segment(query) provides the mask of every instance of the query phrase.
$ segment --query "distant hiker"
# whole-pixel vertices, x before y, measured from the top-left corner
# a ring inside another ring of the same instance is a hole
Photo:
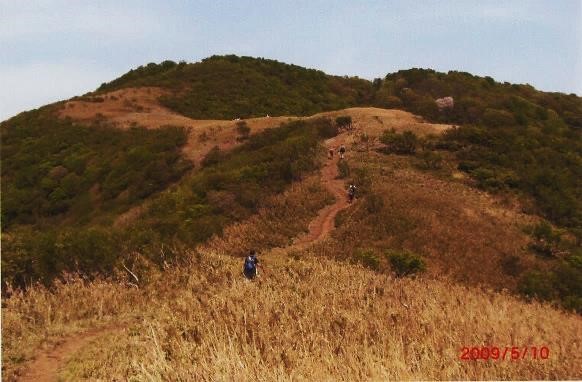
[[[346,149],[344,145],[342,144],[339,149],[338,151],[340,158],[340,159],[344,159],[344,155],[346,151]]]
[[[348,197],[349,203],[352,203],[354,198],[355,198],[356,190],[356,186],[352,184],[350,184],[348,188]]]
[[[249,254],[245,259],[243,270],[244,275],[247,279],[251,280],[255,278],[257,275],[257,269],[259,262],[255,250],[251,250]]]
[[[334,154],[334,150],[333,148],[329,148],[328,153],[328,159],[333,159]]]

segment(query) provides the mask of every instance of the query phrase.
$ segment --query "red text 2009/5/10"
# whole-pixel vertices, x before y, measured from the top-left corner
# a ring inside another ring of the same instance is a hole
[[[550,349],[546,346],[539,347],[535,346],[507,346],[503,347],[491,346],[482,346],[478,347],[464,347],[461,349],[460,360],[511,360],[513,361],[527,359],[539,359],[543,360],[548,359],[550,355]]]

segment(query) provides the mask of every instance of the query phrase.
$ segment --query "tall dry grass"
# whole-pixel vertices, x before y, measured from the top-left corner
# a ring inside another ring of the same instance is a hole
[[[62,337],[96,325],[115,323],[123,329],[104,333],[67,363],[59,376],[64,380],[362,380],[424,379],[574,379],[582,377],[580,347],[582,335],[582,318],[538,303],[526,303],[507,294],[460,286],[445,279],[397,279],[329,258],[367,241],[377,245],[374,225],[353,225],[364,205],[356,203],[347,213],[349,219],[325,242],[303,252],[268,250],[275,246],[283,246],[306,227],[319,208],[329,201],[329,196],[316,181],[309,180],[276,198],[259,215],[226,230],[224,236],[215,238],[192,254],[185,263],[151,275],[139,289],[111,280],[88,281],[74,278],[49,290],[39,286],[3,301],[2,320],[4,379],[9,380],[36,351]],[[403,188],[399,194],[397,184],[405,179],[395,171],[387,194],[392,200],[386,222],[397,223],[424,208],[449,214],[444,220],[429,220],[421,231],[395,229],[384,245],[412,245],[415,239],[442,249],[440,239],[424,236],[437,223],[446,234],[445,223],[453,223],[457,208],[453,202],[440,209],[438,199],[425,199],[431,190],[415,193],[414,188]],[[462,346],[547,346],[551,351],[549,360],[461,361],[459,357]],[[240,260],[232,256],[251,247],[262,249],[263,269],[255,283],[242,279]],[[459,224],[452,227],[446,239],[457,240],[456,232],[463,227]],[[483,230],[482,239],[495,237],[495,231]],[[449,196],[459,195],[458,204],[467,202],[456,191]],[[477,274],[479,269],[466,269],[469,274]],[[478,242],[467,248],[478,250]]]
[[[346,211],[336,220],[340,223],[332,238],[320,252],[333,257],[346,256],[360,249],[373,248],[380,257],[386,249],[404,250],[423,255],[428,265],[428,272],[434,275],[445,274],[462,283],[476,285],[483,284],[498,289],[506,288],[515,290],[521,272],[537,267],[543,269],[548,266],[547,262],[528,252],[527,246],[531,239],[523,230],[526,225],[534,224],[539,218],[522,212],[518,206],[503,202],[503,197],[491,195],[478,190],[463,182],[446,179],[432,172],[424,172],[413,168],[414,158],[386,155],[370,152],[364,156],[365,161],[355,154],[349,161],[351,168],[367,168],[372,181],[370,192],[382,200],[382,206],[369,205],[364,194],[350,211]],[[510,257],[518,260],[518,272],[509,273],[504,264]]]
[[[114,323],[120,324],[139,312],[144,297],[143,293],[120,282],[101,279],[90,281],[77,276],[70,275],[57,282],[49,289],[40,285],[33,285],[25,292],[18,290],[13,291],[11,297],[2,300],[2,354],[3,380],[12,380],[22,372],[24,363],[33,358],[38,351],[54,346],[64,337],[77,334],[88,328]]]
[[[259,250],[277,247],[285,247],[291,243],[291,239],[303,232],[307,232],[309,223],[326,204],[334,203],[334,196],[322,186],[320,180],[317,176],[312,176],[302,181],[294,184],[285,192],[270,199],[258,213],[245,221],[228,226],[221,235],[212,237],[208,242],[198,248],[203,252],[214,251],[238,256],[246,254],[250,247]]]
[[[157,297],[147,302],[145,318],[114,338],[103,337],[100,342],[84,350],[71,361],[62,375],[67,380],[89,379],[120,380],[381,380],[424,379],[575,379],[582,376],[579,347],[582,336],[582,319],[537,303],[528,304],[510,296],[463,287],[441,280],[394,279],[389,276],[326,259],[311,260],[263,256],[267,268],[256,282],[248,282],[240,276],[241,263],[230,257],[207,253],[198,264],[194,261],[189,269],[176,270],[178,277],[171,277],[158,286]],[[547,346],[551,350],[548,360],[464,361],[459,359],[462,346]]]

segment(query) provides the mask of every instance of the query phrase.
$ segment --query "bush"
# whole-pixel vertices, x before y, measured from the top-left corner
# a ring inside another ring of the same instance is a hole
[[[518,256],[513,255],[509,255],[509,256],[504,257],[501,262],[502,270],[503,268],[504,273],[510,276],[517,276],[521,273],[523,268],[521,264],[520,265],[520,260]]]
[[[201,161],[201,165],[204,167],[208,167],[216,164],[219,163],[222,157],[219,146],[214,146],[205,156]]]
[[[423,151],[419,158],[421,159],[420,166],[421,168],[427,170],[436,170],[442,168],[443,158],[439,153],[432,151]]]
[[[404,252],[399,253],[387,253],[386,255],[389,260],[393,270],[397,276],[401,277],[416,274],[425,271],[426,267],[424,261],[418,256],[410,253]]]
[[[398,154],[406,154],[410,155],[415,153],[418,145],[418,139],[416,135],[412,132],[406,131],[400,134],[393,129],[391,130],[386,130],[380,138],[380,142],[386,145],[389,152],[392,152]]]
[[[561,233],[555,231],[549,223],[542,221],[531,228],[531,235],[534,239],[533,243],[528,244],[528,249],[541,256],[546,257],[553,257],[556,250],[561,241]]]
[[[355,260],[360,263],[366,267],[376,271],[380,270],[380,261],[378,257],[373,250],[367,249],[358,249],[354,254]]]
[[[329,118],[318,118],[312,122],[316,128],[319,136],[325,139],[337,136],[339,132],[338,126],[334,125]]]
[[[560,262],[550,271],[531,271],[525,274],[520,281],[518,287],[519,292],[530,298],[536,298],[542,300],[557,300],[566,308],[582,313],[582,254],[578,251]]]
[[[537,298],[543,300],[549,300],[556,297],[554,274],[550,272],[546,273],[539,271],[528,271],[520,281],[518,288],[519,292],[530,298]]]
[[[355,168],[353,172],[353,177],[351,183],[357,187],[357,193],[363,196],[370,192],[372,185],[372,178],[370,169],[367,167]]]
[[[338,116],[335,121],[338,128],[341,129],[351,129],[352,125],[352,120],[351,116]]]
[[[372,214],[380,212],[383,209],[384,205],[384,200],[381,195],[379,195],[375,193],[371,193],[366,196],[364,200],[364,205],[368,213]]]
[[[338,176],[340,179],[344,179],[348,177],[350,174],[350,168],[346,160],[339,160],[337,164],[338,172]]]
[[[248,139],[251,130],[249,126],[247,125],[246,121],[238,121],[236,125],[236,129],[239,135],[238,140],[240,141]]]

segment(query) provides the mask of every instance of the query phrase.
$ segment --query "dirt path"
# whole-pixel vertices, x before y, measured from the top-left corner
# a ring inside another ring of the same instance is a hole
[[[324,165],[321,172],[321,182],[336,198],[335,203],[327,206],[320,210],[316,218],[311,221],[309,225],[307,234],[297,237],[292,245],[284,249],[287,250],[301,250],[316,242],[323,240],[335,227],[335,218],[338,213],[349,206],[347,195],[343,180],[337,178],[338,174],[337,164],[340,159],[336,152],[333,159],[328,159]],[[343,134],[325,141],[326,148],[332,148],[337,149],[338,146],[345,143],[345,135]]]
[[[79,350],[88,345],[98,337],[114,332],[123,330],[124,326],[118,326],[95,328],[79,334],[64,338],[61,343],[52,349],[40,352],[27,368],[25,373],[18,380],[23,382],[47,382],[57,380],[59,371]],[[333,159],[327,159],[321,171],[321,182],[336,198],[335,203],[327,206],[320,210],[318,214],[309,225],[307,233],[296,238],[293,244],[276,252],[286,252],[290,250],[301,250],[325,238],[334,228],[334,220],[337,213],[349,206],[343,180],[337,179],[338,173],[337,165],[340,156],[336,154]],[[325,141],[326,147],[335,149],[346,141],[345,133]]]
[[[57,345],[53,348],[39,352],[36,357],[28,366],[25,373],[17,380],[21,382],[50,382],[58,380],[58,374],[60,370],[67,362],[72,357],[81,349],[99,337],[112,333],[122,331],[125,326],[115,325],[112,325],[91,329],[87,331],[66,337]]]

